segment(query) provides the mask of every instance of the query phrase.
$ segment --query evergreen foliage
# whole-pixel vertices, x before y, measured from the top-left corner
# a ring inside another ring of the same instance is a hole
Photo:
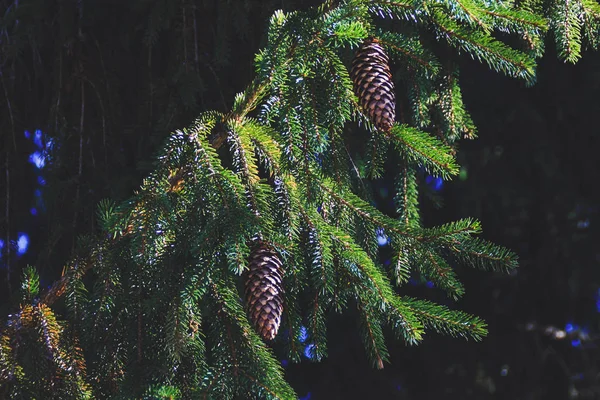
[[[535,57],[540,56],[547,25],[555,35],[560,57],[574,63],[580,56],[583,36],[591,46],[597,46],[599,6],[595,2],[487,1],[332,0],[303,12],[276,12],[269,22],[266,46],[256,55],[256,79],[235,99],[230,112],[205,111],[188,127],[169,135],[153,169],[134,196],[120,204],[102,201],[98,214],[103,232],[82,241],[60,280],[40,295],[38,276],[32,267],[25,271],[19,311],[11,315],[0,339],[0,395],[15,398],[296,398],[271,347],[257,333],[244,310],[242,273],[247,270],[250,253],[263,241],[273,247],[284,267],[282,324],[274,345],[282,344],[290,361],[300,361],[301,327],[306,325],[312,360],[327,357],[327,316],[355,309],[365,350],[373,366],[382,369],[390,357],[383,337],[389,331],[409,345],[420,343],[426,330],[479,341],[486,333],[486,324],[479,318],[435,303],[400,295],[411,275],[429,280],[455,300],[465,292],[452,265],[457,262],[498,272],[516,268],[517,256],[508,250],[476,237],[482,231],[479,222],[466,219],[431,228],[422,226],[419,210],[419,182],[425,173],[449,180],[458,173],[454,146],[457,139],[473,137],[476,129],[461,99],[458,66],[439,56],[449,47],[465,53],[495,70],[530,84],[535,81]],[[397,98],[405,99],[410,113],[387,131],[376,130],[360,108],[348,71],[352,54],[366,39],[375,37],[396,65]],[[389,216],[370,204],[369,179],[384,175],[394,176],[396,213]],[[360,154],[363,163],[357,167],[348,148],[347,128],[358,121],[369,144]],[[387,266],[379,261],[377,234],[386,235],[394,261]],[[63,300],[67,312],[58,320],[51,307]],[[149,28],[146,37],[151,44],[155,31],[169,26]],[[505,42],[498,39],[498,32],[511,34]],[[383,168],[387,159],[398,160],[392,167]]]

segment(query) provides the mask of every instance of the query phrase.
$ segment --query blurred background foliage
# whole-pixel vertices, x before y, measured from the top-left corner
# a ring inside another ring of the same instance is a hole
[[[451,182],[423,180],[422,211],[425,227],[469,216],[482,220],[485,238],[518,252],[522,267],[510,276],[461,269],[467,292],[457,307],[486,318],[491,334],[480,344],[432,335],[416,348],[391,343],[392,364],[382,371],[370,370],[352,319],[339,317],[330,328],[330,358],[319,364],[287,365],[288,378],[298,393],[312,399],[361,398],[432,399],[599,399],[600,277],[599,190],[600,172],[598,116],[600,112],[600,54],[587,52],[575,66],[558,61],[550,37],[538,70],[538,83],[529,89],[466,58],[459,58],[464,99],[478,128],[478,139],[459,143],[460,177]],[[253,55],[260,47],[267,21],[274,9],[290,10],[309,7],[319,1],[201,0],[166,1],[0,0],[0,162],[3,167],[0,183],[0,319],[9,313],[22,269],[29,263],[39,268],[44,288],[60,276],[63,265],[75,249],[78,236],[94,230],[97,203],[106,197],[119,201],[129,197],[152,168],[153,156],[169,133],[188,124],[202,110],[228,111],[234,97],[253,77]],[[408,294],[446,302],[441,291],[415,281]],[[374,182],[378,207],[385,209],[390,199],[387,181]]]

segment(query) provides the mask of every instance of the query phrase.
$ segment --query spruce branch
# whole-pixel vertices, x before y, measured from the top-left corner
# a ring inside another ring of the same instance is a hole
[[[451,153],[451,149],[437,139],[428,134],[417,129],[406,125],[395,125],[390,132],[389,136],[396,149],[404,159],[413,163],[431,173],[446,179],[453,175],[458,174],[458,167]]]
[[[488,8],[483,8],[482,11],[492,17],[494,21],[494,27],[502,31],[508,32],[523,32],[532,31],[540,34],[548,30],[548,26],[547,21],[542,17],[534,13],[523,10],[514,9],[499,2],[485,2],[488,3]]]
[[[458,300],[464,294],[465,290],[456,273],[442,256],[437,253],[434,249],[427,245],[420,244],[415,247],[415,252],[417,255],[414,260],[415,267],[423,276],[433,282],[433,284],[446,292],[446,294],[454,300]]]
[[[393,18],[415,22],[417,22],[419,17],[419,11],[415,6],[413,1],[409,0],[373,0],[369,2],[369,11],[381,18]]]
[[[209,338],[211,342],[210,350],[216,358],[215,369],[202,391],[205,397],[218,393],[222,396],[229,397],[233,395],[244,397],[254,395],[258,395],[265,398],[280,399],[284,400],[296,397],[294,391],[283,378],[283,372],[279,363],[248,323],[244,312],[238,300],[235,289],[231,284],[216,281],[211,283],[210,293],[215,301],[215,314],[220,323],[213,324]],[[229,376],[225,373],[229,366],[233,366],[233,376],[234,382],[218,381]],[[222,364],[226,359],[230,359],[230,364]],[[225,346],[221,346],[222,338],[225,338]],[[209,391],[212,387],[216,391]]]
[[[323,226],[335,242],[342,246],[340,255],[345,270],[345,274],[351,277],[353,281],[364,289],[356,292],[360,298],[360,293],[373,293],[378,295],[371,299],[366,298],[369,305],[375,309],[388,314],[392,326],[400,332],[399,336],[403,337],[407,343],[415,343],[422,339],[422,327],[414,317],[398,299],[393,290],[387,278],[375,265],[368,255],[347,235],[331,225]]]
[[[421,239],[426,242],[451,243],[457,243],[467,238],[471,235],[481,233],[481,226],[479,221],[470,218],[467,218],[452,222],[436,227],[424,230]]]
[[[400,221],[407,226],[415,227],[417,228],[421,226],[416,172],[414,167],[409,166],[407,161],[405,160],[401,166],[395,184],[395,193],[394,200],[396,207],[396,212]]]
[[[553,2],[551,19],[555,33],[555,38],[557,47],[559,51],[559,56],[569,62],[575,63],[580,58],[581,54],[582,36],[582,23],[581,16],[584,10],[580,1],[572,1],[556,0]]]
[[[470,26],[478,28],[486,32],[491,30],[489,19],[484,10],[480,5],[480,1],[464,0],[435,0],[430,4],[424,3],[425,10],[429,11],[435,7],[442,6],[448,14],[452,15],[453,19],[464,22]]]
[[[439,73],[440,67],[440,62],[430,50],[424,47],[417,37],[412,37],[398,33],[380,30],[376,33],[380,44],[384,46],[393,59],[397,59],[404,64],[415,70],[424,71],[424,77],[427,79],[432,79]]]
[[[309,304],[308,319],[309,323],[307,326],[308,338],[313,345],[309,348],[311,359],[320,360],[327,356],[325,311],[334,305],[333,300],[335,290],[334,285],[334,280],[332,245],[331,238],[324,232],[318,217],[314,214],[310,215],[304,208],[302,212],[306,224],[307,236],[306,254],[308,274],[310,281],[311,300]]]
[[[530,84],[534,84],[535,76],[534,70],[535,64],[533,59],[527,55],[511,48],[503,43],[480,31],[467,28],[458,24],[445,14],[437,10],[433,10],[431,17],[435,25],[438,36],[446,40],[452,46],[465,51],[478,61],[487,63],[489,67],[496,71],[505,73],[509,76],[515,77],[523,79]]]
[[[518,258],[516,254],[505,248],[488,242],[478,238],[469,238],[468,240],[458,241],[454,244],[448,245],[447,248],[451,254],[463,262],[474,267],[485,270],[489,270],[507,272],[518,267]]]
[[[458,68],[455,68],[442,78],[442,81],[438,88],[437,102],[436,103],[440,122],[438,126],[443,130],[442,137],[451,144],[462,138],[466,138],[471,139],[476,137],[476,128],[472,120],[470,115],[464,106],[462,94],[458,80]]]
[[[416,317],[420,319],[426,328],[432,328],[437,332],[450,335],[456,337],[471,338],[477,341],[481,341],[483,337],[487,335],[487,325],[479,318],[460,311],[451,310],[444,306],[433,303],[425,300],[402,297],[402,301],[406,304],[406,307],[412,311]]]
[[[384,362],[389,362],[389,353],[385,344],[382,328],[378,313],[374,310],[367,310],[364,306],[359,303],[358,306],[360,317],[360,325],[362,332],[363,342],[372,363],[377,369],[384,369]]]
[[[583,20],[584,32],[587,40],[591,48],[597,50],[600,45],[600,4],[594,0],[581,0],[581,5],[583,9],[583,14],[582,12]]]

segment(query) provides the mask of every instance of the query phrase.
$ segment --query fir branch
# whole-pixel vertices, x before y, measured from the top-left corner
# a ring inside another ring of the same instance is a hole
[[[328,235],[322,233],[318,219],[314,215],[311,219],[308,214],[304,211],[304,217],[308,226],[307,239],[307,250],[306,258],[309,264],[307,265],[308,275],[311,285],[311,299],[310,308],[308,314],[308,339],[314,345],[310,347],[311,359],[320,360],[327,356],[325,314],[326,308],[332,305],[334,289],[333,285],[334,281],[333,272],[333,256],[331,252],[332,244]]]
[[[256,123],[256,129],[252,130],[251,136],[258,158],[266,170],[267,174],[272,177],[274,195],[274,200],[271,210],[271,214],[278,216],[274,219],[279,223],[275,225],[280,228],[287,240],[290,240],[298,236],[299,228],[299,221],[297,217],[297,198],[293,195],[296,184],[293,178],[282,170],[279,161],[282,156],[281,152],[278,146],[278,141],[273,138],[277,136],[275,131],[266,126]]]
[[[573,1],[565,0],[554,0],[552,4],[551,19],[552,27],[554,28],[556,44],[559,52],[559,57],[569,62],[574,63],[581,57],[581,48],[582,40],[581,36],[582,24],[580,17],[584,11],[581,3],[577,0]]]
[[[386,231],[405,236],[410,234],[409,230],[404,227],[396,220],[386,216],[382,213],[354,194],[335,187],[331,181],[324,177],[320,183],[319,187],[334,200],[340,204],[342,208],[347,208],[361,218],[371,222],[376,226],[382,228]]]
[[[39,304],[31,307],[31,314],[32,318],[31,322],[27,321],[23,321],[25,326],[29,325],[29,323],[38,330],[39,338],[47,353],[48,358],[53,361],[60,372],[64,373],[68,368],[67,363],[60,351],[60,336],[62,333],[62,329],[58,324],[53,313],[46,305]]]
[[[439,61],[432,52],[424,47],[418,38],[393,32],[383,31],[378,31],[377,37],[380,44],[385,47],[392,58],[399,60],[414,70],[420,70],[424,71],[423,78],[430,79],[436,77],[440,69],[440,65]]]
[[[389,363],[389,353],[386,347],[380,322],[377,313],[372,310],[367,311],[365,307],[359,303],[358,306],[360,317],[360,325],[362,331],[363,343],[372,362],[374,367],[378,369],[384,369],[384,361]]]
[[[83,321],[87,320],[87,316],[86,314],[89,303],[88,292],[80,276],[74,276],[69,281],[66,289],[65,302],[71,318],[77,328]]]
[[[394,328],[402,332],[398,335],[403,337],[407,343],[415,343],[421,340],[422,328],[412,315],[403,305],[398,302],[397,297],[394,293],[388,280],[374,264],[370,258],[349,236],[330,225],[323,226],[327,232],[341,247],[340,257],[344,260],[348,275],[352,276],[354,280],[358,285],[363,287],[364,293],[372,292],[376,294],[376,302],[368,305],[382,312],[386,312]],[[359,298],[362,296],[358,294]]]
[[[169,311],[166,317],[166,324],[165,351],[169,359],[169,363],[178,367],[182,365],[185,357],[189,356],[194,358],[199,364],[197,369],[199,373],[205,372],[206,367],[204,362],[205,358],[205,350],[204,335],[201,325],[201,315],[195,311],[199,306],[198,301],[193,300],[198,294],[189,299],[184,292],[169,306]],[[192,282],[192,285],[197,286],[197,282]]]
[[[432,136],[415,128],[410,127],[406,125],[400,125],[396,124],[390,131],[389,138],[395,146],[398,152],[410,162],[422,167],[427,171],[431,173],[447,179],[452,175],[458,174],[459,170],[454,158],[451,154],[451,149]]]
[[[257,217],[260,216],[259,209],[259,195],[257,186],[260,180],[258,173],[257,161],[255,158],[255,150],[252,144],[251,138],[248,134],[243,123],[232,123],[230,126],[231,130],[228,139],[230,146],[230,151],[232,155],[232,160],[235,171],[241,178],[244,185],[249,207]]]
[[[414,168],[408,165],[405,160],[400,167],[400,170],[394,186],[395,188],[394,203],[396,207],[396,213],[398,214],[398,218],[404,225],[417,228],[421,226],[421,221],[419,209],[418,190],[416,172]]]
[[[360,173],[360,175],[372,179],[382,178],[384,173],[384,165],[389,147],[389,141],[382,135],[371,135],[366,146],[366,159],[364,165],[364,171]],[[340,180],[338,180],[339,185]]]
[[[440,226],[435,228],[430,228],[422,231],[420,238],[423,242],[437,243],[450,252],[453,256],[466,263],[475,267],[487,270],[502,271],[506,272],[518,266],[518,257],[511,251],[503,247],[493,244],[481,239],[471,236],[481,233],[481,226],[479,222],[472,219],[468,218]]]
[[[363,1],[357,0],[350,0],[348,1],[340,1],[338,6],[334,6],[334,2],[325,2],[320,8],[322,16],[319,17],[321,27],[320,31],[326,35],[326,40],[328,45],[333,45],[336,49],[347,45],[351,47],[357,47],[368,34],[369,22],[368,10]]]
[[[41,302],[50,306],[63,295],[72,281],[80,280],[95,264],[94,260],[101,256],[103,250],[109,241],[98,240],[98,244],[91,250],[90,250],[86,258],[74,258],[64,269],[65,272],[61,278],[53,283],[51,287],[43,294],[41,296]]]
[[[414,248],[415,253],[414,262],[417,270],[425,277],[433,282],[435,286],[445,291],[448,296],[457,301],[465,292],[464,287],[458,279],[456,272],[450,266],[447,261],[443,258],[433,249],[429,246],[420,244]]]
[[[420,128],[426,128],[430,126],[431,122],[430,108],[434,105],[437,100],[438,93],[434,88],[432,80],[422,78],[424,77],[417,71],[409,72],[406,77],[408,96],[411,106],[413,124]]]
[[[396,279],[396,285],[401,286],[410,280],[411,272],[411,252],[414,248],[414,244],[413,244],[401,239],[395,239],[399,243],[394,243],[393,271],[393,275]]]
[[[285,400],[296,397],[294,391],[283,378],[283,372],[279,363],[248,323],[244,312],[238,300],[235,289],[231,284],[216,281],[211,283],[210,291],[215,301],[215,313],[218,323],[212,324],[211,341],[211,351],[219,357],[213,367],[220,371],[206,387],[204,393],[214,395],[220,388],[222,396],[231,397],[232,394],[245,398],[250,392],[268,398]],[[236,382],[228,382],[223,386],[213,384],[221,377],[226,377],[222,372],[233,369],[233,376]],[[219,345],[224,336],[231,353],[223,353],[223,346]],[[214,386],[214,391],[210,390]],[[230,389],[234,393],[229,393]]]
[[[511,251],[505,248],[488,242],[478,238],[470,238],[466,240],[459,241],[453,244],[448,244],[447,249],[451,251],[453,255],[463,262],[480,269],[507,272],[518,267],[518,256]]]
[[[23,277],[21,285],[21,300],[24,304],[33,302],[34,298],[38,295],[39,291],[39,277],[34,267],[28,266],[23,271]]]
[[[18,313],[12,315],[9,319],[6,330],[2,334],[0,338],[0,382],[8,387],[13,386],[12,394],[19,397],[27,394],[37,393],[45,397],[55,396],[79,399],[91,399],[91,391],[85,379],[86,375],[85,363],[81,354],[76,336],[70,343],[65,340],[64,329],[57,320],[52,310],[45,304],[36,301],[32,304],[22,304]],[[38,280],[37,274],[32,269],[28,274],[28,281]]]
[[[424,229],[422,234],[421,239],[426,242],[457,243],[468,238],[469,235],[481,233],[481,224],[476,220],[469,218],[459,220],[436,227]]]
[[[293,265],[295,267],[287,270],[284,279],[284,285],[286,289],[283,294],[284,304],[287,304],[284,308],[284,321],[288,328],[287,331],[286,349],[287,357],[291,362],[300,363],[303,350],[302,342],[306,338],[301,338],[302,332],[302,318],[300,314],[299,301],[301,294],[308,286],[305,279],[306,275],[306,269],[300,260],[286,260],[285,265]]]
[[[582,12],[584,30],[588,43],[593,49],[597,49],[600,45],[600,5],[594,0],[580,0],[583,13]]]
[[[487,325],[479,318],[460,311],[450,310],[446,307],[441,305],[435,304],[425,300],[402,297],[403,302],[426,327],[434,329],[436,332],[450,335],[454,337],[472,338],[476,341],[480,341],[483,337],[487,335]]]
[[[245,129],[247,133],[252,140],[252,144],[257,152],[261,162],[267,171],[269,176],[282,176],[283,172],[280,165],[280,160],[282,156],[279,144],[281,141],[281,136],[269,126],[264,125],[253,119],[247,119],[244,123]]]
[[[463,102],[462,94],[458,80],[458,68],[454,68],[443,78],[438,90],[437,103],[436,111],[437,109],[442,119],[441,127],[444,131],[443,137],[451,143],[463,138],[471,139],[475,137],[477,130]]]
[[[486,2],[489,4],[481,10],[492,18],[494,28],[507,33],[517,32],[520,33],[536,33],[538,35],[548,30],[548,25],[546,20],[538,15],[528,11],[511,8],[499,2]]]
[[[433,0],[431,4],[423,3],[428,8],[434,8],[439,5],[443,6],[447,13],[451,15],[452,19],[459,21],[463,21],[470,26],[478,28],[488,33],[490,29],[489,23],[489,19],[478,1],[468,0]]]
[[[510,76],[524,79],[527,83],[532,84],[535,79],[535,75],[534,70],[535,64],[533,59],[525,54],[515,50],[500,42],[488,35],[479,31],[466,28],[461,26],[444,14],[438,10],[434,10],[431,14],[432,20],[435,24],[438,36],[445,39],[450,44],[455,47],[463,50],[479,61],[487,63],[489,67],[499,72],[502,72]]]
[[[410,0],[371,0],[369,3],[369,11],[381,18],[393,18],[415,22],[419,21],[419,10],[414,6],[414,2]]]

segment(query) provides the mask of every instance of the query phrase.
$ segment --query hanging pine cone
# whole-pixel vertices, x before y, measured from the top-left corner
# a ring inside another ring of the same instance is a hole
[[[354,90],[364,111],[365,111],[376,128],[387,132],[392,126],[395,120],[395,100],[394,85],[389,65],[389,58],[382,47],[375,38],[368,38],[361,46],[353,60],[350,74],[354,84]]]
[[[283,269],[282,264],[277,254],[269,245],[262,243],[251,252],[249,259],[249,270],[246,277],[245,288],[246,308],[251,320],[262,337],[266,340],[271,340],[275,338],[279,328],[283,309],[282,288]]]

